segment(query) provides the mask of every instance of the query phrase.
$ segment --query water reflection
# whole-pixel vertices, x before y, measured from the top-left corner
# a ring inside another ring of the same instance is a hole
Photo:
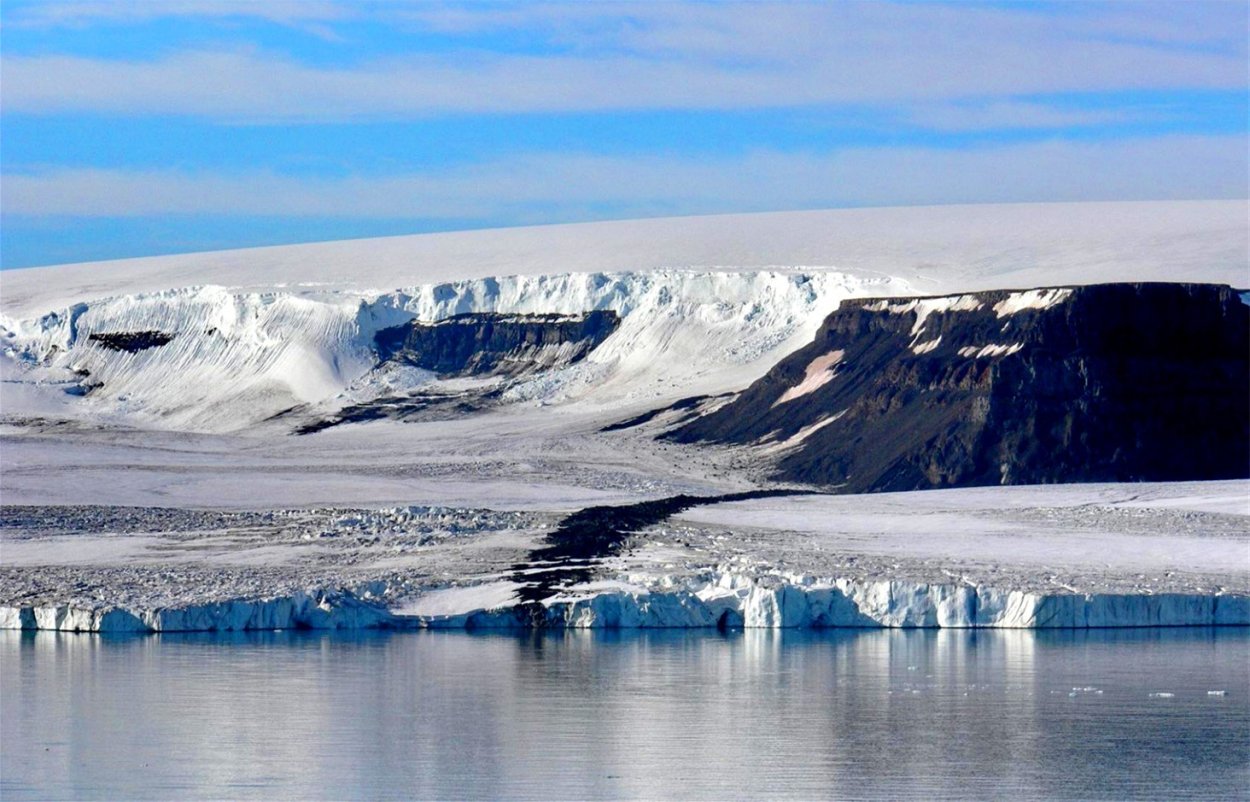
[[[745,797],[1218,797],[1243,792],[1250,776],[1250,630],[932,631],[530,633],[525,635],[256,633],[109,637],[47,633],[0,633],[0,794],[5,800],[32,797],[430,797],[434,798]]]

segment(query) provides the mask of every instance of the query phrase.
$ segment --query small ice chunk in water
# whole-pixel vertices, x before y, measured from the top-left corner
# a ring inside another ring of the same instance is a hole
[[[1220,697],[1227,696],[1227,690],[1212,690],[1207,692],[1207,696]]]
[[[1173,698],[1176,694],[1169,692],[1153,692],[1148,695],[1152,698]]]

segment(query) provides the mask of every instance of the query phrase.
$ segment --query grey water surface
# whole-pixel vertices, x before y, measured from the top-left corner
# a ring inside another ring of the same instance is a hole
[[[586,799],[934,798],[1203,799],[1246,798],[1250,788],[1250,628],[1070,631],[600,632],[493,635],[454,633],[267,633],[114,637],[49,633],[0,632],[0,799],[287,798]]]

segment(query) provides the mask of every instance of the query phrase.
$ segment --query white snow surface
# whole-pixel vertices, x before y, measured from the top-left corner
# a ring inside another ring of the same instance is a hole
[[[1017,205],[854,210],[651,220],[388,238],[7,271],[0,278],[0,401],[8,415],[60,414],[127,425],[208,432],[239,430],[301,404],[329,409],[368,394],[367,387],[404,390],[396,375],[374,376],[371,344],[377,330],[410,320],[435,321],[464,312],[578,314],[612,308],[624,318],[619,329],[582,364],[543,375],[509,392],[511,402],[631,405],[740,388],[811,337],[821,320],[847,296],[892,296],[1147,278],[1250,284],[1246,271],[1246,202],[1199,202]],[[90,335],[145,331],[173,335],[169,344],[133,353],[109,350]],[[973,308],[974,300],[956,296],[890,304],[892,312],[916,311],[916,342],[932,310]],[[1062,292],[1017,292],[998,314],[1059,302]],[[76,383],[95,388],[86,398],[64,399]]]
[[[368,239],[167,256],[0,272],[1,305],[10,317],[29,318],[85,300],[211,284],[244,291],[284,290],[298,293],[325,287],[383,292],[402,287],[513,275],[638,271],[662,268],[835,270],[859,275],[893,275],[912,283],[920,294],[1089,283],[1114,280],[1211,281],[1246,288],[1250,234],[1246,225],[1250,202],[1243,200],[1024,204],[856,209],[652,219]]]
[[[1193,483],[1093,484],[1053,486],[1019,486],[858,495],[813,495],[753,500],[698,507],[675,516],[674,522],[796,533],[829,550],[884,557],[974,561],[979,564],[1071,569],[1094,566],[1114,574],[1173,572],[1212,574],[1231,571],[1250,586],[1250,481]],[[1243,530],[1219,537],[1211,531],[1189,533],[1160,525],[1159,511],[1172,511],[1178,521],[1200,519],[1200,513],[1217,512]]]

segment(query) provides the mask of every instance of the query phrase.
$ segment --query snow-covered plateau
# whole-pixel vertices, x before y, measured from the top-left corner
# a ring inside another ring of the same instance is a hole
[[[1187,281],[1250,287],[1245,201],[881,209],[639,221],[367,240],[0,272],[0,628],[136,631],[358,627],[892,626],[1040,627],[1250,624],[1250,481],[1024,486],[842,496],[769,478],[774,460],[838,417],[838,409],[783,442],[690,445],[656,438],[681,422],[716,412],[814,337],[828,315],[852,298],[901,298],[881,308],[916,317],[914,354],[938,354],[950,345],[923,336],[923,314],[972,292],[1013,289],[996,317],[1010,323],[1068,298],[1063,287],[1118,281]],[[428,334],[448,372],[408,348],[382,354],[379,334],[411,344],[408,326],[433,331],[453,317],[481,356]],[[809,400],[847,366],[827,354],[779,398]],[[575,347],[545,340],[543,331],[611,313],[611,324]],[[960,356],[981,366],[1016,355],[1006,337]]]

